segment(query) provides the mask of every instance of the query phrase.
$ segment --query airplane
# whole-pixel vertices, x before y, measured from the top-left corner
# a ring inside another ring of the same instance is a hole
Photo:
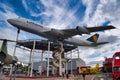
[[[60,30],[52,28],[45,27],[30,20],[23,18],[20,17],[18,18],[7,19],[8,23],[9,23],[15,27],[22,30],[38,35],[42,37],[46,38],[51,41],[62,41],[66,43],[68,43],[79,46],[96,46],[101,44],[105,44],[109,42],[97,42],[99,35],[100,34],[96,34],[86,40],[85,41],[80,39],[81,38],[75,38],[74,36],[76,35],[89,34],[93,32],[102,31],[104,30],[115,29],[115,27],[111,25],[105,26],[88,27],[83,27],[77,26],[76,28],[68,29],[64,29]]]
[[[1,40],[3,41],[0,52],[0,62],[4,64],[4,65],[13,64],[17,62],[18,60],[19,59],[15,56],[10,56],[12,55],[8,54],[7,47],[7,41],[13,42],[14,41],[4,39],[0,39]]]

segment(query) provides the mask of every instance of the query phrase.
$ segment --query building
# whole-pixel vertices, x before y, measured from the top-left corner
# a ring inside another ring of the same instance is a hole
[[[72,59],[71,62],[65,63],[64,68],[62,68],[63,70],[63,72],[68,73],[76,74],[78,72],[77,69],[78,67],[85,66],[85,61],[81,60],[83,59],[74,58],[76,59]],[[38,72],[42,71],[40,72],[44,72],[44,74],[46,74],[47,68],[47,61],[43,61],[41,62],[34,62],[33,67],[33,69],[38,71]],[[50,74],[52,71],[52,65],[51,67],[52,64],[50,59]],[[78,60],[80,60],[79,62],[78,64]],[[40,66],[41,65],[43,66]]]

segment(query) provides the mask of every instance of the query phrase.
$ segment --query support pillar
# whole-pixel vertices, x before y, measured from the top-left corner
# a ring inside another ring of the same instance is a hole
[[[67,68],[65,70],[67,71],[65,71],[67,75],[68,73],[68,61],[66,60],[66,66],[65,67]],[[67,58],[67,52],[66,54],[66,58]]]
[[[43,50],[42,50],[40,63],[40,75],[42,75],[42,68],[43,56]]]
[[[59,63],[59,75],[62,76],[62,62],[61,57],[64,50],[63,47],[63,43],[60,41],[59,40],[60,46],[60,50]]]
[[[78,64],[79,74],[80,72],[80,59],[79,50],[79,46],[78,49]]]
[[[71,76],[73,74],[72,67],[72,49],[71,52]]]
[[[55,72],[55,68],[56,67],[52,66],[52,73],[54,76]]]
[[[31,60],[32,48],[30,51],[29,61],[28,66],[28,76],[30,76],[30,74],[31,62],[32,58]]]
[[[49,63],[50,51],[50,41],[48,41],[48,56],[47,67],[47,78],[49,75]]]
[[[31,55],[31,66],[30,77],[32,77],[33,69],[33,63],[34,53],[36,42],[34,39],[33,47]]]
[[[14,57],[15,57],[15,53],[16,53],[16,46],[18,41],[19,33],[20,33],[20,29],[18,29],[18,31],[17,31],[16,43],[14,48],[14,52],[13,52],[13,60],[15,59]],[[13,68],[14,67],[13,64],[11,65],[11,69],[10,69],[10,80],[12,80]],[[15,74],[14,74],[14,80],[15,80]],[[16,72],[15,72],[16,73]]]

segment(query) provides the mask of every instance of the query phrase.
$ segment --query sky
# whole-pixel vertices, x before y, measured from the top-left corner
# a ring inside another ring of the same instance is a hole
[[[17,29],[11,25],[7,22],[7,19],[13,18],[22,17],[29,19],[43,25],[44,26],[52,28],[61,29],[74,28],[77,26],[84,26],[88,27],[101,26],[112,25],[116,27],[116,29],[112,30],[105,31],[99,32],[95,32],[101,35],[98,41],[109,41],[110,43],[103,45],[102,45],[95,47],[83,47],[79,46],[80,53],[80,57],[85,61],[87,65],[91,65],[92,66],[98,63],[102,65],[103,60],[104,62],[104,57],[112,57],[112,56],[115,52],[119,51],[120,47],[120,17],[120,1],[118,0],[0,0],[0,38],[4,39],[8,39],[15,40],[16,38],[17,33]],[[21,62],[27,63],[29,59],[29,56],[30,52],[17,48],[16,55]],[[32,39],[45,39],[41,37],[24,31],[21,31],[19,36],[19,40]],[[10,43],[9,41],[8,46],[8,53],[12,55],[13,55],[13,51],[14,49],[15,43]],[[96,33],[91,33],[90,35],[84,34],[81,36],[77,35],[78,38],[81,38],[86,39]],[[35,53],[34,56],[34,61],[40,61],[40,53]],[[73,52],[74,56],[72,57],[76,58],[77,56],[77,52]],[[44,57],[45,59],[47,56],[47,54],[45,54]],[[0,41],[0,46],[2,43],[2,41]]]

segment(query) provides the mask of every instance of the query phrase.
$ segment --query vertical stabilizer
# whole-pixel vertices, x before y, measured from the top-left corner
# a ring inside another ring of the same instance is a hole
[[[2,47],[1,45],[0,57],[0,61],[4,61],[6,57],[7,51],[7,41],[3,40]]]
[[[97,34],[95,34],[86,40],[88,40],[88,41],[96,43],[99,37],[99,34],[95,33]]]
[[[1,52],[7,53],[7,41],[3,40],[3,42],[1,48]]]

